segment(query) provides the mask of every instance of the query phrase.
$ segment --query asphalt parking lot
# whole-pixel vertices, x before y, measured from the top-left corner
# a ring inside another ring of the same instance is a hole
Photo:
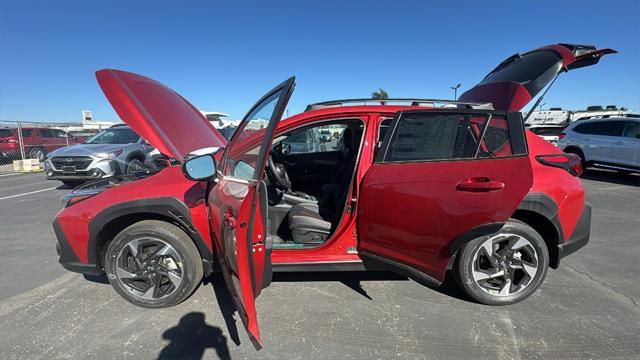
[[[43,174],[0,175],[0,359],[115,358],[240,358],[295,359],[368,358],[443,359],[447,358],[532,359],[639,358],[640,354],[640,241],[638,234],[640,199],[640,177],[590,170],[583,180],[593,209],[592,237],[589,246],[564,260],[559,270],[551,270],[540,290],[524,302],[509,307],[491,307],[473,303],[450,283],[439,289],[429,289],[409,280],[386,273],[322,274],[276,274],[273,284],[259,297],[258,306],[264,349],[257,353],[246,335],[220,278],[214,277],[209,284],[201,286],[194,296],[179,306],[163,310],[140,309],[119,298],[109,285],[88,282],[80,275],[67,272],[58,264],[51,222],[59,206],[59,198],[69,191],[56,182],[46,181]]]

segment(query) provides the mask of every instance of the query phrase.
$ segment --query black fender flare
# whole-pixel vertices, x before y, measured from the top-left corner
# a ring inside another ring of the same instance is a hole
[[[186,204],[179,199],[174,197],[158,197],[154,198],[141,199],[117,204],[107,208],[96,215],[90,222],[88,226],[89,232],[89,237],[87,253],[88,262],[94,264],[98,264],[99,251],[98,246],[99,235],[103,229],[104,225],[118,218],[129,215],[140,214],[153,214],[172,219],[194,242],[204,260],[211,262],[215,259],[213,253],[199,233],[192,222],[189,210]]]
[[[534,212],[543,216],[553,224],[558,235],[559,244],[564,243],[564,234],[558,218],[558,207],[554,200],[544,193],[528,193],[515,210],[524,210]],[[478,226],[460,235],[451,242],[449,246],[450,255],[455,255],[460,248],[470,241],[476,238],[491,235],[498,232],[506,223],[491,223]]]

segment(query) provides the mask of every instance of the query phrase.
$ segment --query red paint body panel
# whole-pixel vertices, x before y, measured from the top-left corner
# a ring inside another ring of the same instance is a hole
[[[521,157],[475,160],[425,162],[417,163],[378,163],[373,165],[363,180],[359,209],[360,249],[407,264],[442,282],[451,256],[449,246],[453,240],[474,228],[485,224],[506,222],[527,193],[531,186],[531,169],[528,157]],[[486,192],[459,191],[455,185],[468,179],[485,177],[504,184],[501,190]]]
[[[181,96],[164,85],[146,77],[123,71],[106,69],[96,72],[97,79],[104,93],[121,119],[162,153],[182,161],[183,157],[192,151],[208,147],[223,147],[227,144],[225,139],[197,109]]]
[[[61,228],[65,234],[70,245],[81,262],[88,263],[89,222],[107,208],[125,202],[143,199],[166,197],[173,197],[183,202],[189,209],[193,224],[197,229],[208,247],[212,249],[209,234],[209,228],[205,203],[206,183],[189,181],[185,179],[179,166],[174,166],[165,169],[150,177],[130,182],[108,189],[97,195],[79,202],[72,206],[62,209],[56,216]]]

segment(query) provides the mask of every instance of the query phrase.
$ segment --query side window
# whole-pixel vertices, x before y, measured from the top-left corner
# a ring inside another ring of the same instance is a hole
[[[390,140],[384,161],[388,162],[401,161],[423,161],[503,157],[514,155],[511,136],[519,132],[510,131],[507,119],[501,115],[492,115],[487,124],[488,114],[433,113],[422,112],[403,114],[399,120]]]
[[[591,123],[590,133],[594,135],[611,136],[622,136],[624,126],[624,122],[618,121],[602,121],[598,122]]]
[[[574,132],[582,134],[590,134],[591,126],[591,124],[589,123],[584,123],[576,126],[575,127],[573,130]]]
[[[294,131],[280,142],[290,150],[287,154],[300,154],[337,151],[342,150],[344,142],[343,135],[344,131],[348,126],[345,124],[332,124],[300,129]]]
[[[493,116],[490,121],[485,132],[484,136],[481,141],[478,156],[483,158],[490,157],[501,157],[513,155],[510,140],[507,121],[504,117]]]
[[[32,129],[23,129],[21,130],[22,136],[23,138],[30,137],[31,137],[32,133]]]
[[[38,129],[37,132],[38,136],[44,138],[53,138],[54,136],[51,130],[52,129]]]
[[[55,137],[60,138],[65,138],[67,137],[67,133],[61,130],[55,129],[50,130],[54,133]]]
[[[383,141],[387,131],[391,125],[393,118],[384,118],[381,122],[378,128],[378,129],[377,143],[379,147],[382,141]]]
[[[629,138],[640,139],[640,123],[636,122],[627,122],[625,128],[623,135],[625,137]]]

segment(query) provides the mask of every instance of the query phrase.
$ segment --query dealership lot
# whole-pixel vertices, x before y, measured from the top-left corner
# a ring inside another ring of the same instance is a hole
[[[45,181],[43,174],[0,175],[0,334],[0,358],[187,358],[211,357],[254,358],[488,358],[634,358],[640,354],[640,279],[640,245],[637,234],[640,177],[591,170],[585,177],[587,200],[593,204],[592,238],[588,247],[562,261],[560,270],[551,270],[540,291],[521,303],[506,307],[490,307],[471,302],[450,283],[439,289],[428,289],[412,281],[388,273],[355,274],[276,274],[273,283],[258,299],[258,310],[265,348],[257,354],[246,335],[220,278],[215,277],[182,305],[164,310],[139,309],[122,300],[107,284],[89,283],[80,275],[67,272],[58,265],[51,222],[60,205],[59,198],[69,191],[57,182]]]

